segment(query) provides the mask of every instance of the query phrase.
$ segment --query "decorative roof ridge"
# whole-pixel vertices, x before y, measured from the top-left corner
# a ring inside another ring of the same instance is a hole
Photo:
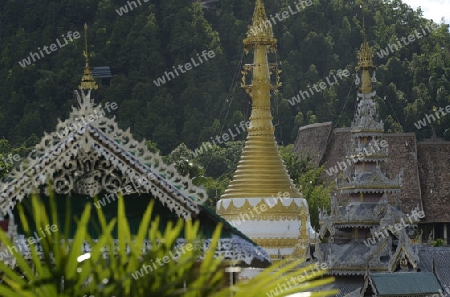
[[[179,174],[173,164],[165,164],[159,153],[153,153],[148,150],[144,140],[140,143],[133,138],[129,128],[125,131],[121,130],[114,119],[100,117],[61,138],[56,131],[51,133],[45,133],[41,140],[29,154],[26,160],[18,167],[14,168],[1,180],[5,183],[0,191],[0,204],[3,211],[15,205],[16,201],[8,201],[8,197],[16,196],[17,192],[8,186],[16,184],[20,186],[26,183],[44,184],[46,176],[42,176],[42,171],[52,175],[58,170],[53,162],[59,157],[59,161],[70,162],[70,156],[66,154],[63,158],[59,155],[78,145],[76,153],[81,149],[99,152],[100,148],[104,149],[107,142],[100,144],[95,138],[100,135],[114,145],[113,155],[124,154],[125,159],[136,164],[140,164],[141,168],[148,168],[148,171],[164,179],[166,191],[170,189],[172,198],[175,193],[184,197],[189,209],[195,213],[199,211],[195,201],[204,201],[207,196],[206,190],[197,187],[192,184],[192,180]],[[72,120],[77,115],[94,109],[93,104],[85,104],[90,101],[90,90],[86,95],[81,91],[83,101],[81,105],[87,107],[83,109],[73,109],[70,115]],[[26,195],[31,194],[32,188],[18,194],[19,202]],[[57,124],[57,129],[65,128],[70,120],[66,120]],[[181,200],[177,204],[181,207]],[[87,129],[90,133],[84,133]],[[94,149],[95,144],[99,146]],[[49,160],[53,156],[53,161]]]
[[[60,155],[65,155],[61,157],[66,159],[71,156],[71,151],[76,152],[78,156],[83,154],[78,150],[84,150],[78,142],[92,142],[89,144],[98,147],[94,151],[105,158],[108,154],[113,154],[120,148],[116,143],[112,142],[108,143],[99,141],[93,134],[99,133],[90,125],[89,128],[83,127],[81,131],[74,132],[69,142],[62,142],[53,148],[53,153],[46,153],[44,158],[39,158],[36,163],[27,167],[22,169],[22,175],[18,174],[18,179],[12,179],[5,186],[1,193],[1,197],[6,200],[10,197],[20,201],[26,196],[37,191],[36,187],[47,182],[46,178],[50,175],[53,175],[59,170],[53,165],[61,159]],[[122,150],[123,159],[116,153],[116,160],[111,161],[117,164],[114,168],[125,174],[125,167],[132,171],[126,173],[131,176],[135,177],[145,170],[147,175],[152,177],[147,183],[143,182],[137,192],[142,193],[152,192],[154,196],[161,200],[169,198],[175,202],[176,206],[166,203],[169,209],[176,212],[178,216],[187,219],[199,213],[199,209],[192,199],[165,179],[162,178],[159,174],[155,173],[145,165],[136,160],[132,154]],[[67,191],[74,190],[75,183],[73,181]],[[159,197],[156,190],[152,189],[151,184],[154,184],[159,190]],[[16,204],[9,201],[8,207],[12,208]],[[130,166],[130,160],[133,160],[137,166]],[[112,192],[106,188],[103,187],[108,192]],[[7,206],[2,205],[3,210]],[[27,185],[26,190],[22,189]],[[93,147],[89,145],[89,150]],[[14,190],[18,188],[19,192]],[[121,162],[123,166],[119,166]],[[4,204],[8,201],[4,201]],[[142,172],[136,173],[138,171]]]
[[[333,133],[346,133],[351,132],[351,127],[337,127],[339,128],[334,128],[333,131]]]
[[[420,141],[419,142],[418,140],[417,145],[444,145],[448,146],[450,143],[450,141],[439,140],[433,139],[435,140],[429,139],[425,139]]]
[[[299,131],[300,131],[313,128],[329,126],[332,126],[333,121],[328,121],[330,122],[323,122],[310,124],[303,126],[299,127]],[[337,128],[335,129],[339,129],[341,128]]]

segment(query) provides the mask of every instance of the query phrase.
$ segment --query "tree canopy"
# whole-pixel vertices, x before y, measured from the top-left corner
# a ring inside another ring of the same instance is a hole
[[[53,131],[58,118],[65,118],[76,103],[71,93],[79,84],[84,65],[83,51],[84,47],[83,24],[88,23],[88,46],[91,67],[110,66],[114,76],[109,85],[103,85],[95,92],[96,102],[116,102],[120,108],[114,112],[122,128],[130,127],[136,138],[152,139],[164,155],[182,143],[193,149],[250,116],[250,99],[237,85],[243,63],[251,63],[253,57],[244,55],[242,41],[250,24],[255,1],[245,0],[222,0],[212,9],[205,9],[196,1],[150,0],[120,16],[116,11],[128,3],[120,0],[47,1],[47,6],[32,0],[19,1],[7,0],[0,10],[0,81],[0,135],[10,141],[12,146],[18,147],[35,135],[41,137],[44,131]],[[361,43],[362,18],[359,3],[336,0],[313,0],[311,5],[272,27],[278,42],[277,62],[281,65],[283,87],[273,99],[273,112],[277,141],[281,144],[293,143],[299,125],[332,120],[337,126],[348,126],[352,118],[356,101],[353,79],[357,51]],[[450,137],[450,115],[419,130],[413,124],[434,110],[450,104],[450,37],[448,25],[441,24],[429,34],[383,57],[376,53],[417,30],[421,32],[430,22],[422,17],[422,10],[415,11],[399,0],[375,0],[367,3],[364,9],[367,39],[374,50],[374,60],[378,67],[377,98],[381,117],[386,119],[386,131],[418,132],[419,138],[431,136],[431,128],[435,129],[438,136]],[[300,91],[325,79],[339,69],[348,69],[352,75],[292,107],[288,101]],[[204,50],[214,51],[215,57],[157,87],[153,81],[179,65],[189,62]],[[81,33],[81,37],[23,67],[18,62],[66,37],[69,31]],[[266,1],[267,15],[274,15],[290,8],[287,1]]]

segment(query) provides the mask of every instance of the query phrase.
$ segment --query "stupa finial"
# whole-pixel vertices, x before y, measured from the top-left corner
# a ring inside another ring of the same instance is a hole
[[[272,24],[267,17],[264,4],[262,0],[257,0],[255,6],[254,13],[252,19],[252,23],[247,34],[248,37],[254,36],[258,36],[259,38],[264,37],[269,38],[270,42],[272,45],[276,44],[276,39],[273,38]]]
[[[92,75],[89,65],[88,47],[87,44],[87,31],[88,27],[86,23],[85,23],[84,27],[85,37],[85,49],[83,52],[83,54],[85,58],[85,66],[80,86],[79,87],[80,90],[90,90],[94,89],[94,90],[98,89],[98,85],[96,84],[95,80]]]
[[[367,131],[376,132],[384,132],[384,124],[379,118],[379,117],[374,99],[376,95],[375,84],[377,82],[376,75],[376,68],[372,60],[373,54],[371,49],[368,44],[366,37],[364,14],[364,2],[361,0],[362,18],[362,36],[363,40],[358,55],[358,64],[356,67],[356,76],[355,83],[358,88],[357,97],[359,101],[357,107],[352,125],[352,131],[355,133],[359,133],[362,131],[369,132]]]
[[[372,84],[374,77],[371,78],[369,73],[375,70],[376,68],[374,64],[372,59],[373,55],[371,48],[370,48],[366,38],[366,33],[364,13],[364,4],[363,0],[361,0],[362,26],[362,35],[363,41],[361,45],[360,49],[358,53],[358,64],[356,68],[356,72],[362,72],[362,81],[360,87],[360,91],[364,94],[368,94],[372,93]]]

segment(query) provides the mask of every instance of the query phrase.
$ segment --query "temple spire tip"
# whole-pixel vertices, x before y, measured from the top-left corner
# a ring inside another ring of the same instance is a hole
[[[87,36],[87,31],[88,27],[86,23],[84,24],[85,42],[85,48],[83,51],[83,55],[85,58],[85,66],[80,86],[78,88],[81,90],[87,90],[98,89],[98,85],[96,83],[89,66],[89,62]]]

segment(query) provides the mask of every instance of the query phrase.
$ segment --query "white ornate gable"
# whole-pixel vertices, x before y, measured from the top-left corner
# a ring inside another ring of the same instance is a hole
[[[48,181],[51,182],[53,190],[57,193],[66,194],[70,192],[93,197],[103,190],[109,193],[113,193],[132,185],[133,191],[137,193],[150,193],[180,217],[187,219],[199,213],[198,203],[205,201],[207,197],[206,191],[193,185],[190,179],[179,174],[174,166],[165,164],[159,154],[150,152],[145,145],[145,140],[140,143],[133,138],[129,130],[124,131],[119,128],[114,117],[112,119],[102,116],[102,105],[95,107],[90,97],[90,91],[85,95],[81,90],[81,97],[77,92],[79,108],[73,108],[68,120],[58,122],[55,133],[46,134],[20,166],[11,170],[3,179],[0,194],[0,210],[5,214],[26,196],[47,188]],[[84,121],[79,120],[84,117]]]

